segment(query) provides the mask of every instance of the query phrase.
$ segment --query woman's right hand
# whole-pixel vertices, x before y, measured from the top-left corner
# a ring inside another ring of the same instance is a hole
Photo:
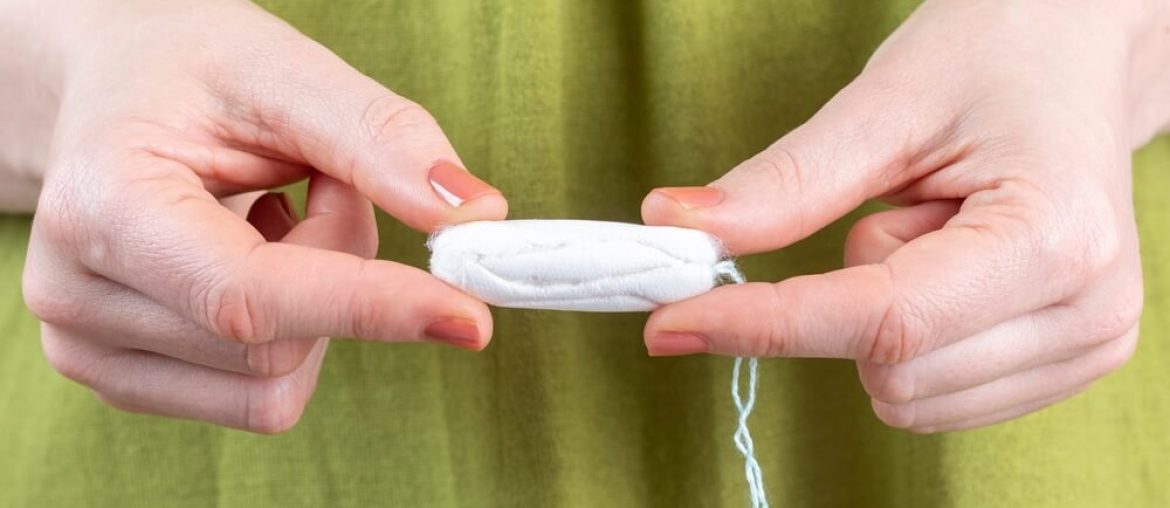
[[[378,239],[370,200],[402,222],[423,232],[454,222],[504,218],[508,206],[500,192],[468,173],[433,118],[415,104],[392,93],[273,16],[243,0],[145,0],[132,2],[90,0],[70,3],[60,16],[43,15],[53,25],[27,31],[54,39],[39,45],[61,58],[46,58],[43,80],[59,100],[36,217],[24,279],[25,302],[42,321],[44,354],[55,370],[92,389],[104,402],[131,411],[200,420],[261,433],[278,433],[293,427],[313,391],[329,335],[356,336],[383,342],[434,340],[478,351],[491,337],[492,321],[485,305],[416,268],[374,259]],[[288,184],[312,176],[305,220],[298,223],[285,201],[272,193],[258,199],[246,219],[224,204],[229,197]]]

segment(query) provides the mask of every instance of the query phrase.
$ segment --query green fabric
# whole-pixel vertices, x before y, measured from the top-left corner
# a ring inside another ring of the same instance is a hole
[[[315,398],[296,430],[275,438],[116,412],[50,370],[40,355],[37,324],[21,305],[20,273],[28,230],[26,217],[0,220],[0,398],[0,506],[741,506],[747,502],[741,462],[731,443],[734,421],[728,390],[731,360],[722,358],[649,359],[640,338],[644,316],[497,310],[495,342],[482,355],[423,345],[392,346],[338,341],[331,347]],[[704,184],[807,118],[860,69],[869,53],[910,12],[912,2],[766,0],[639,2],[612,0],[527,2],[274,0],[263,3],[364,71],[431,109],[470,168],[507,193],[514,218],[586,218],[637,221],[640,199],[653,186]],[[1021,420],[983,430],[938,436],[918,436],[885,428],[873,417],[851,362],[821,360],[763,360],[761,398],[752,426],[773,506],[1169,506],[1170,390],[1170,247],[1170,205],[1170,140],[1146,147],[1136,158],[1136,188],[1148,290],[1142,342],[1132,362],[1078,398]],[[763,281],[836,268],[849,218],[795,247],[746,260],[748,278]],[[382,217],[383,257],[425,266],[424,238]]]

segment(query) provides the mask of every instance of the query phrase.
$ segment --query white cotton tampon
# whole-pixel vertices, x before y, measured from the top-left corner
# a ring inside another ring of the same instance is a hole
[[[432,252],[429,269],[438,278],[494,306],[518,308],[607,312],[646,311],[709,291],[717,284],[726,266],[721,245],[712,235],[693,229],[583,220],[514,220],[472,222],[444,228],[433,236],[428,244]]]

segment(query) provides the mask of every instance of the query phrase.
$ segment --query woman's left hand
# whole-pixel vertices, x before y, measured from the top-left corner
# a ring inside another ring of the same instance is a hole
[[[1047,3],[928,0],[878,51],[862,73],[809,121],[707,187],[655,189],[643,203],[646,224],[692,226],[716,234],[736,255],[773,250],[802,239],[872,198],[903,206],[860,219],[847,238],[844,270],[781,281],[730,286],[655,311],[646,327],[646,343],[651,355],[706,353],[749,356],[830,357],[855,359],[877,416],[889,425],[926,433],[975,427],[1015,418],[1071,396],[1125,363],[1135,349],[1143,295],[1141,269],[1131,194],[1130,154],[1170,118],[1168,13],[1152,11],[1152,3],[1051,5]]]

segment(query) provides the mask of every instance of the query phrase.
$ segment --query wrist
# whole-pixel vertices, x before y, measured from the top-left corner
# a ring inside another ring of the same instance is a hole
[[[45,3],[32,0],[0,0],[0,44],[5,50],[0,56],[0,101],[0,144],[0,187],[6,188],[0,195],[0,210],[11,211],[28,210],[35,202],[48,156],[49,145],[62,90],[64,67],[60,41],[59,20],[62,14],[56,2]]]
[[[1070,66],[1079,73],[1062,76],[1071,87],[1080,81],[1090,93],[1085,98],[1088,102],[1106,106],[1107,115],[1119,130],[1120,139],[1128,142],[1130,148],[1137,148],[1170,125],[1170,3],[1162,0],[1138,0],[1119,3],[1109,0],[1067,4],[1055,2],[1042,4],[1058,25],[1062,26],[1063,38],[1053,42],[1070,58],[1081,61]]]
[[[1138,0],[1119,3],[1111,0],[1098,0],[1068,4],[1059,2],[1037,3],[1038,8],[1046,9],[1053,24],[1059,26],[1062,36],[1050,41],[1072,64],[1055,67],[1060,82],[1089,93],[1081,96],[1086,103],[1104,107],[1105,114],[1116,128],[1120,139],[1134,149],[1147,142],[1170,122],[1170,3],[1160,0]],[[1059,72],[1062,68],[1071,71],[1067,74]]]
[[[1132,36],[1128,54],[1128,76],[1127,83],[1128,111],[1132,131],[1131,139],[1135,149],[1157,134],[1170,132],[1170,3],[1155,1],[1136,2],[1131,32]]]
[[[998,32],[1005,45],[999,48],[1005,58],[995,62],[997,72],[1005,73],[1012,86],[1032,87],[1038,97],[1058,98],[1071,107],[1081,109],[1086,118],[1102,116],[1114,128],[1120,141],[1136,148],[1170,125],[1170,2],[1159,0],[1056,2],[1004,2],[997,0],[934,0],[933,5],[965,20],[975,20],[973,26],[982,33]],[[1041,71],[1046,79],[1030,80],[1021,78]]]

